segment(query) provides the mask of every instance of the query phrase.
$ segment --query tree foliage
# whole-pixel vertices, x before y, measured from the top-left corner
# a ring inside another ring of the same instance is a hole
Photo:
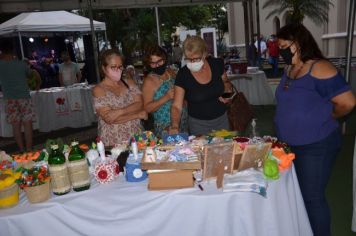
[[[286,11],[288,15],[287,16],[287,23],[302,23],[305,17],[309,18],[316,24],[320,26],[328,21],[328,14],[330,6],[334,6],[330,0],[267,0],[263,5],[263,9],[268,8],[273,8],[271,12],[267,15],[266,19],[270,18],[270,17],[275,15],[279,15]]]
[[[135,51],[143,52],[147,46],[157,43],[157,33],[155,13],[155,8],[141,8],[137,9],[123,9],[93,10],[93,16],[95,20],[106,22],[108,40],[109,40],[112,46],[121,43],[124,55],[129,56]],[[178,26],[184,26],[190,29],[199,29],[205,27],[214,27],[218,29],[218,39],[221,41],[225,32],[227,32],[227,18],[226,11],[222,10],[223,3],[215,5],[197,5],[177,7],[166,7],[158,8],[159,16],[161,40],[168,43],[172,42],[172,35]],[[88,16],[86,11],[79,13]]]

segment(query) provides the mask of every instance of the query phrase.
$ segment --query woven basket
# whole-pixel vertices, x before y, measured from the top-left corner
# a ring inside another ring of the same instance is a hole
[[[17,184],[16,183],[12,184],[12,185],[1,190],[0,191],[0,209],[5,208],[9,208],[14,206],[18,204],[19,200],[19,189]]]
[[[46,181],[45,184],[40,185],[31,187],[25,187],[24,190],[29,201],[29,202],[34,203],[38,203],[46,201],[50,198],[50,186],[49,181]]]

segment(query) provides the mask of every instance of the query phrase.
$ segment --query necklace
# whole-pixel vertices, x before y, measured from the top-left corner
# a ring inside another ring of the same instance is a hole
[[[304,62],[298,69],[295,74],[293,78],[290,78],[290,75],[293,68],[289,71],[288,76],[286,76],[286,79],[283,87],[286,92],[288,90],[290,85],[291,85],[292,81],[296,80],[299,75],[301,71],[304,66]]]

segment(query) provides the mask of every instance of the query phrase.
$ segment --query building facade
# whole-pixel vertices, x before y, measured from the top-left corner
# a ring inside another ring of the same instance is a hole
[[[329,13],[329,21],[323,25],[319,26],[312,22],[309,18],[305,18],[303,23],[312,33],[324,55],[328,57],[344,57],[346,53],[347,22],[348,22],[350,0],[332,0],[333,4],[330,8]],[[243,7],[241,2],[237,2],[233,3],[228,3],[227,6],[229,29],[229,44],[241,48],[242,55],[244,52],[245,43],[244,16]],[[260,33],[266,37],[277,32],[279,28],[284,26],[286,23],[286,11],[280,15],[272,16],[266,20],[266,17],[272,9],[268,8],[263,9],[262,6],[266,0],[259,0],[260,29]],[[257,23],[256,16],[256,1],[252,0],[254,33],[258,32],[256,27]],[[356,57],[356,32],[355,30],[353,40],[354,42],[352,55]]]

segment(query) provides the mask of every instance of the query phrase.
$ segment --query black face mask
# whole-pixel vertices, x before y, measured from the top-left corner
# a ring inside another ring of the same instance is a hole
[[[291,44],[288,48],[282,49],[279,50],[281,56],[287,65],[291,65],[292,63],[292,59],[294,55],[291,51],[290,46],[291,48]]]
[[[165,73],[167,64],[166,61],[164,64],[158,67],[154,68],[151,67],[150,70],[151,71],[156,74],[159,75],[163,75]]]

